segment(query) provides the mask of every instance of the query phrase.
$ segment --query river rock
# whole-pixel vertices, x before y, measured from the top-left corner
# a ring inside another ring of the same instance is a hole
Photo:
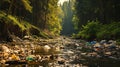
[[[105,55],[109,56],[113,53],[110,52],[105,52]]]
[[[8,52],[9,54],[10,50],[7,46],[3,45],[2,48],[3,52]]]

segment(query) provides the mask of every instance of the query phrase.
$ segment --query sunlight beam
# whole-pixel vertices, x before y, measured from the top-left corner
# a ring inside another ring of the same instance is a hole
[[[59,0],[58,4],[62,4],[66,1],[70,1],[68,0]]]

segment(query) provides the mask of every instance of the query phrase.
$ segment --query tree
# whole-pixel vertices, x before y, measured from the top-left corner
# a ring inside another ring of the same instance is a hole
[[[12,0],[0,0],[0,23],[1,27],[0,34],[0,38],[4,38],[3,39],[8,41],[12,41],[11,33],[12,35],[13,33],[17,35],[20,35],[18,34],[22,35],[23,29],[24,28],[25,30],[25,26],[21,24],[21,21],[19,20],[25,20],[20,17],[25,17],[26,14],[23,14],[24,13],[30,12],[31,14],[32,10],[32,6],[30,6],[30,4],[29,0],[18,0],[20,1]],[[20,12],[22,12],[22,14],[19,13]],[[18,30],[20,31],[15,31]]]
[[[75,5],[75,12],[76,14],[74,18],[75,19],[74,22],[76,19],[76,22],[74,23],[78,24],[78,28],[81,28],[81,26],[86,24],[88,21],[93,21],[97,20],[104,24],[107,24],[113,22],[113,21],[118,22],[119,21],[118,16],[119,18],[119,13],[118,12],[120,11],[118,7],[120,7],[118,4],[120,3],[120,1],[116,0],[97,0],[99,1],[95,0],[76,0]]]
[[[61,7],[64,13],[64,17],[62,23],[63,29],[62,27],[63,31],[62,29],[61,34],[66,35],[70,35],[74,33],[75,32],[74,27],[74,25],[72,21],[73,15],[73,10],[74,0],[71,0],[64,2],[62,6]]]
[[[62,16],[60,16],[62,13],[61,9],[58,5],[57,2],[58,4],[58,0],[31,0],[32,5],[33,7],[32,22],[33,24],[37,26],[42,30],[47,32],[51,32],[51,34],[59,34],[61,29],[61,18],[60,17]]]

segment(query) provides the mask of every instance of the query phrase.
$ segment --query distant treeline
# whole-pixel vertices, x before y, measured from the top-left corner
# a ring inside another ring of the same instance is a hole
[[[75,27],[79,32],[76,36],[77,38],[81,38],[91,40],[96,39],[94,38],[101,39],[119,39],[120,37],[120,33],[119,35],[120,31],[120,1],[118,0],[75,0],[75,5],[73,6],[75,6],[74,10],[75,14],[73,18],[73,19],[75,26]]]

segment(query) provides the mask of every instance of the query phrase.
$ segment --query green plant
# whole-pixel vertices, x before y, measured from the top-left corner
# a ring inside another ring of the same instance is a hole
[[[89,39],[87,40],[91,39],[89,40],[96,38],[97,35],[96,35],[102,25],[97,21],[88,21],[88,22],[84,27],[83,25],[81,31],[76,35],[84,39]]]

